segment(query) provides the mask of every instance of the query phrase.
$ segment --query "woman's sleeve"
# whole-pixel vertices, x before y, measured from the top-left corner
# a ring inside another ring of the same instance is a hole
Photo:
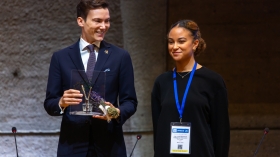
[[[213,141],[215,156],[216,157],[228,157],[229,148],[230,140],[230,129],[228,111],[228,103],[227,90],[225,86],[225,84],[222,89],[218,90],[214,97],[211,101],[210,103],[211,107],[211,130]]]

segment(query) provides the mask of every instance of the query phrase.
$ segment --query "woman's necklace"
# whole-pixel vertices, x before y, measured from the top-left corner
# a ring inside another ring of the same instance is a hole
[[[188,75],[191,71],[187,72],[187,74],[183,75],[181,75],[181,74],[177,72],[177,74],[183,78]]]

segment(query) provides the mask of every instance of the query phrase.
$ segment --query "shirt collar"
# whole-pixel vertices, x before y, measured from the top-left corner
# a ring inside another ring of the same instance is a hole
[[[80,38],[80,50],[82,51],[86,49],[86,46],[90,45],[90,43],[89,43],[86,41],[81,37]],[[91,44],[93,44],[99,48],[100,46],[101,41],[100,43],[100,41],[96,41],[92,43]]]

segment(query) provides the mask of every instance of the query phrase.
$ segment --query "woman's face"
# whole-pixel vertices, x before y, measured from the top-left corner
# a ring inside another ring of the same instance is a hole
[[[198,40],[195,40],[194,42],[193,36],[192,36],[190,31],[182,27],[181,27],[175,26],[177,27],[172,28],[169,33],[168,36],[168,47],[169,53],[174,60],[177,61],[182,61],[190,59],[192,57],[194,57],[194,51],[198,45]]]

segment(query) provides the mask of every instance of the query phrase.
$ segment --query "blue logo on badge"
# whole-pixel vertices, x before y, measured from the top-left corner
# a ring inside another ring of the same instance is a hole
[[[172,131],[174,133],[189,133],[189,129],[183,129],[177,128],[173,128]]]

